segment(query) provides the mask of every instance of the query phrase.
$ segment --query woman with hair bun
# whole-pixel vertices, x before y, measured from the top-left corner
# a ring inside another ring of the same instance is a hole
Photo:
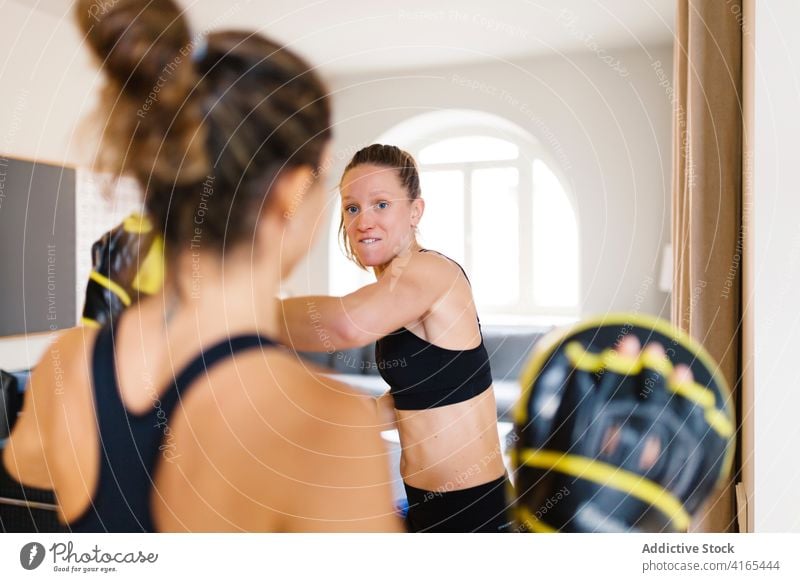
[[[411,155],[394,146],[375,144],[358,151],[345,169],[341,180],[342,212],[340,231],[348,256],[364,269],[371,267],[378,281],[343,297],[302,297],[283,300],[284,343],[300,350],[324,350],[323,339],[341,350],[376,342],[376,366],[391,390],[379,400],[379,406],[395,417],[402,448],[400,468],[408,500],[407,528],[413,532],[508,532],[511,522],[506,515],[508,482],[500,448],[490,366],[468,278],[458,263],[436,252],[421,247],[415,236],[424,208],[417,165]],[[315,307],[315,319],[307,317],[310,303]]]
[[[279,335],[278,287],[309,247],[314,224],[325,203],[324,191],[330,134],[330,111],[325,87],[306,62],[288,50],[252,32],[213,32],[204,39],[193,38],[181,9],[173,0],[118,0],[99,16],[92,1],[80,0],[75,10],[80,27],[108,79],[101,98],[103,141],[97,157],[101,169],[133,176],[142,187],[147,218],[162,235],[167,277],[162,291],[128,308],[99,330],[85,327],[64,332],[32,373],[23,412],[2,458],[10,474],[26,485],[55,489],[63,524],[73,531],[399,531],[399,522],[393,515],[385,451],[377,431],[378,421],[370,399],[312,373],[273,341]]]

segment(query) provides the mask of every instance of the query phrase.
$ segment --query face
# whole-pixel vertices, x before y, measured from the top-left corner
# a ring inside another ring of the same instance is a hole
[[[414,230],[422,215],[424,204],[421,199],[410,200],[407,189],[403,186],[395,169],[365,164],[352,169],[344,175],[341,186],[343,219],[346,232],[351,248],[364,266],[373,267],[385,265],[399,254],[407,250],[415,242]]]

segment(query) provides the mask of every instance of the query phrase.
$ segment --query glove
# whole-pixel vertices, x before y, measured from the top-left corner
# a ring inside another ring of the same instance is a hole
[[[162,238],[153,228],[149,220],[141,215],[133,214],[119,225],[102,236],[92,247],[93,267],[87,286],[86,297],[81,324],[94,327],[101,327],[127,307],[139,300],[142,294],[151,295],[160,290],[164,279],[163,245]]]

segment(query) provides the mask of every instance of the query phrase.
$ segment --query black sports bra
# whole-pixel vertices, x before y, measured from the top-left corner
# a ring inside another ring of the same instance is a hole
[[[418,410],[434,408],[466,401],[488,389],[492,384],[492,380],[488,354],[481,334],[481,343],[477,347],[466,350],[450,350],[430,343],[403,327],[377,341],[375,350],[376,362],[380,375],[389,384],[396,408],[402,410]]]

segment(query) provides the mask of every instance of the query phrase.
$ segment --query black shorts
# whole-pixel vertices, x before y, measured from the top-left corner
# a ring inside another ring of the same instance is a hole
[[[512,521],[507,514],[508,505],[506,497],[509,484],[505,475],[494,481],[465,489],[439,492],[419,489],[404,483],[408,501],[408,511],[406,519],[406,525],[409,532],[420,532],[451,533],[471,532],[494,533],[511,531]]]

